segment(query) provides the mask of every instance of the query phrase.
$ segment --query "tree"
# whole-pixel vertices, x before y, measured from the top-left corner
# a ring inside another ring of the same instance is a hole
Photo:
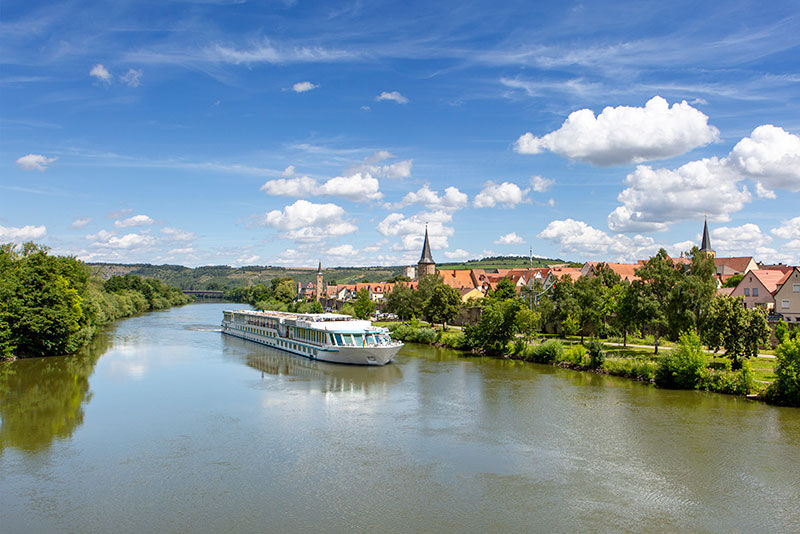
[[[660,249],[657,254],[645,262],[642,267],[636,269],[636,273],[644,284],[641,286],[642,296],[641,320],[653,331],[655,344],[654,354],[657,354],[659,337],[664,334],[668,325],[668,315],[670,311],[670,304],[669,299],[671,291],[683,275],[677,269],[665,249]]]
[[[678,347],[660,358],[654,381],[662,388],[694,389],[698,387],[708,364],[708,357],[703,349],[701,341],[696,331],[692,330],[680,335]]]
[[[562,322],[561,324],[563,332],[566,336],[573,336],[577,334],[580,329],[580,325],[579,320],[576,316],[570,313]]]
[[[541,317],[540,313],[536,311],[533,311],[525,307],[523,307],[516,313],[515,322],[517,332],[521,334],[523,338],[526,342],[534,338],[538,330]]]
[[[714,276],[716,269],[713,259],[695,246],[690,253],[692,261],[688,268],[683,272],[671,290],[668,298],[667,319],[670,332],[672,336],[694,329],[701,332],[711,302],[716,294],[716,283]]]
[[[776,350],[777,364],[775,371],[776,380],[767,388],[766,397],[772,403],[794,406],[800,406],[800,337],[786,336],[784,340]]]
[[[291,278],[281,278],[277,279],[273,279],[271,291],[273,298],[279,301],[286,303],[292,302],[297,296],[297,286]]]
[[[431,323],[441,323],[444,331],[446,329],[446,323],[452,321],[459,313],[461,306],[461,300],[459,292],[455,289],[443,284],[436,286],[433,293],[425,304],[423,309],[426,317]]]
[[[739,283],[740,283],[744,276],[743,274],[733,274],[729,278],[723,282],[722,287],[729,288],[733,288],[737,287]]]
[[[498,282],[496,287],[493,291],[489,292],[489,297],[497,301],[501,301],[510,299],[517,298],[515,286],[511,280],[507,278],[504,278]]]
[[[517,313],[522,307],[521,301],[517,299],[508,299],[510,300],[492,302],[483,308],[481,319],[477,324],[466,326],[464,330],[466,344],[473,348],[489,354],[500,354],[505,350],[508,343],[514,336],[517,330],[516,319]]]
[[[783,342],[787,336],[789,332],[788,331],[788,326],[786,322],[782,319],[775,325],[774,332],[779,344]]]
[[[765,310],[760,308],[750,309],[744,308],[741,297],[718,296],[711,303],[704,333],[705,341],[714,352],[724,347],[727,356],[732,360],[732,369],[736,370],[741,369],[743,360],[749,357],[757,355],[758,346],[767,342],[769,333]]]
[[[431,297],[438,286],[444,285],[444,283],[438,274],[424,275],[419,281],[415,293],[415,298],[414,307],[415,311],[421,312],[422,311],[427,300]]]
[[[368,290],[365,288],[358,291],[356,300],[353,307],[355,316],[360,319],[367,319],[375,309],[375,304],[371,299]]]
[[[385,297],[386,301],[386,310],[397,315],[402,320],[407,320],[416,315],[417,310],[415,307],[416,301],[416,297],[413,289],[403,284],[396,284],[391,292]]]

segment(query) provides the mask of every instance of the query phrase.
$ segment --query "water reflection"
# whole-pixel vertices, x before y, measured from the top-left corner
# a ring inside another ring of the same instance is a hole
[[[398,366],[391,363],[384,366],[364,366],[337,364],[311,360],[247,341],[224,336],[226,348],[236,352],[245,349],[244,360],[247,365],[268,375],[290,377],[307,382],[323,393],[338,392],[356,392],[366,394],[376,390],[383,390],[387,385],[396,384],[402,380],[403,374]]]
[[[11,363],[5,363],[0,366],[0,452],[9,447],[30,451],[39,451],[49,446],[54,439],[62,439],[71,437],[76,428],[83,423],[84,405],[90,400],[92,395],[89,389],[89,379],[100,356],[108,350],[111,345],[112,335],[100,332],[84,350],[74,356],[24,359]]]

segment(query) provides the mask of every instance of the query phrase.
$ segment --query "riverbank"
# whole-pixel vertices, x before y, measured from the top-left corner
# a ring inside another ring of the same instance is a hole
[[[576,340],[558,339],[550,337],[528,342],[518,338],[508,344],[505,351],[490,356],[502,359],[510,359],[550,365],[566,369],[615,376],[656,385],[659,368],[665,366],[665,360],[680,346],[672,342],[669,346],[660,346],[661,354],[653,354],[653,346],[622,346],[615,343],[607,345],[595,340],[585,345]],[[766,401],[765,392],[775,379],[776,359],[762,357],[745,360],[741,370],[732,370],[730,358],[709,354],[702,368],[697,370],[697,379],[692,382],[693,387],[678,387],[678,389],[694,389],[739,396]],[[449,348],[473,355],[484,355],[468,346],[463,331],[445,331],[420,322],[410,325],[395,323],[384,323],[398,340]]]

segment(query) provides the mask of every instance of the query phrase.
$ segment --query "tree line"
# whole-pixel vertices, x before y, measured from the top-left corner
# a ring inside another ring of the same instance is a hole
[[[0,358],[72,354],[82,347],[92,338],[97,328],[120,318],[151,310],[157,310],[193,301],[178,289],[153,279],[144,279],[135,275],[115,276],[104,282],[83,262],[71,256],[50,255],[48,248],[29,242],[17,247],[13,244],[0,245]]]

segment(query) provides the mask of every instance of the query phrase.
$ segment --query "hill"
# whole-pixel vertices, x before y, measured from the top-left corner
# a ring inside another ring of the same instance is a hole
[[[271,266],[248,266],[235,268],[228,266],[206,266],[193,268],[177,265],[89,263],[104,280],[114,275],[132,274],[147,278],[154,278],[184,290],[221,290],[255,285],[261,283],[265,284],[278,277],[289,277],[298,282],[306,283],[315,280],[316,268],[298,268]],[[324,279],[326,283],[349,284],[359,282],[374,282],[387,281],[403,273],[404,266],[376,266],[372,267],[338,267],[324,269]],[[529,258],[515,256],[485,258],[458,263],[437,263],[437,267],[448,269],[464,269],[525,268],[529,266]],[[534,268],[556,263],[566,263],[558,259],[533,258]]]

